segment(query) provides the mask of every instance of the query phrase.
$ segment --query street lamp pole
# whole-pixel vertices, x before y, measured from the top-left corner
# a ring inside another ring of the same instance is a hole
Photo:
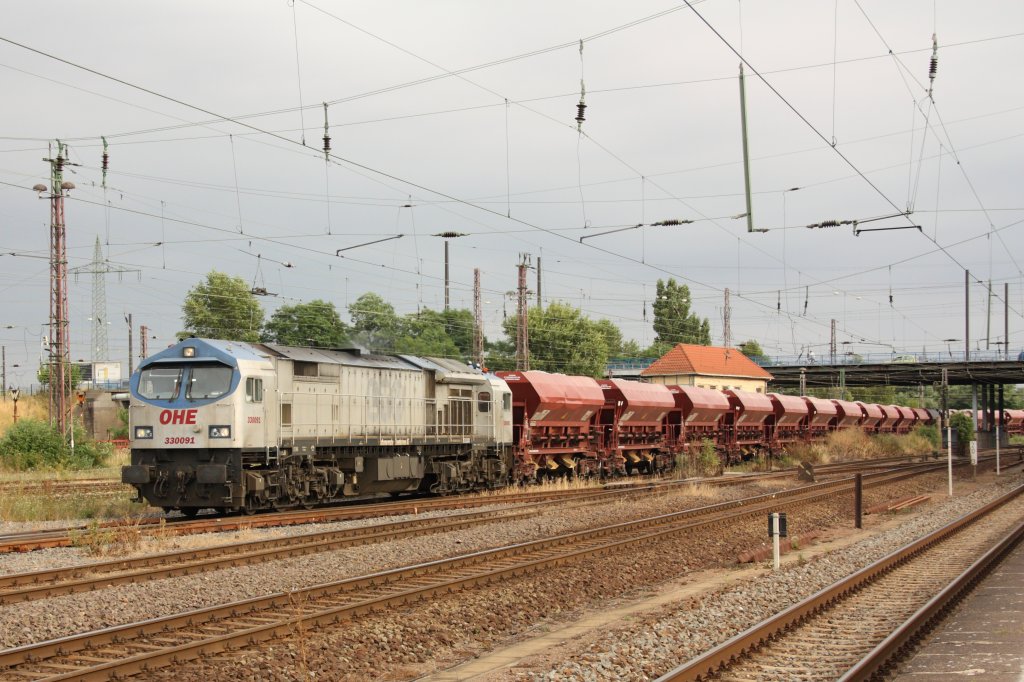
[[[449,286],[449,241],[454,238],[466,236],[468,234],[452,231],[440,232],[432,236],[443,238],[444,240],[444,311],[449,310],[450,301]]]

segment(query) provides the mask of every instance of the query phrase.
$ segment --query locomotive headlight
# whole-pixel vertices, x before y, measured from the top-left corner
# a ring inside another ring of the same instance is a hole
[[[196,347],[184,347],[182,350],[183,357],[188,358],[194,358],[196,353]]]
[[[209,438],[231,438],[231,427],[227,425],[217,425],[209,427]]]
[[[134,435],[135,439],[153,439],[153,427],[149,426],[136,426],[134,430]]]

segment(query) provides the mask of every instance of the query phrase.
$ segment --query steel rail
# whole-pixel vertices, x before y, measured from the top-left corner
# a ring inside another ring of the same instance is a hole
[[[33,674],[24,667],[47,668],[47,659],[58,658],[66,662],[49,666],[58,669],[82,665],[72,672],[52,677],[38,670],[39,679],[105,679],[248,644],[292,631],[301,623],[332,623],[395,604],[400,604],[578,560],[644,546],[673,535],[725,524],[773,510],[834,498],[836,490],[853,486],[850,478],[795,489],[792,494],[766,493],[744,501],[732,501],[489,550],[305,588],[289,593],[279,593],[24,646],[0,652],[0,666],[18,667],[11,672],[23,680]],[[77,653],[103,645],[141,651],[120,660],[106,661],[94,655]],[[941,469],[943,465],[930,465],[892,474],[871,474],[874,486]],[[212,637],[204,634],[181,634],[192,641],[180,642],[173,639],[176,629],[205,626],[229,629],[232,625],[240,630]],[[306,614],[312,601],[327,600],[329,608]],[[130,640],[154,636],[159,645]]]
[[[699,483],[716,486],[739,485],[750,480],[784,477],[795,474],[795,467],[781,470],[725,478],[628,481],[606,484],[600,488],[571,491],[534,491],[492,495],[477,495],[462,497],[418,498],[380,503],[355,504],[339,507],[326,507],[309,510],[293,510],[249,516],[215,517],[198,519],[151,517],[139,519],[137,524],[143,534],[172,532],[179,535],[231,531],[250,528],[294,525],[409,513],[438,509],[458,509],[505,503],[518,504],[606,493],[622,494],[626,491],[641,493],[659,489]],[[0,552],[22,552],[73,545],[72,532],[87,530],[87,526],[79,525],[46,531],[27,531],[0,535]],[[909,457],[896,457],[877,460],[862,460],[818,467],[817,471],[824,474],[849,470],[853,467],[861,470],[878,468],[892,462],[908,463]],[[127,525],[122,520],[100,524],[100,528],[115,528]],[[161,522],[166,521],[160,529],[148,530]]]
[[[141,520],[137,527],[144,534],[171,533],[181,535],[214,532],[226,532],[259,527],[272,527],[347,520],[439,510],[461,509],[497,504],[525,504],[537,501],[557,501],[562,499],[615,494],[644,493],[655,490],[666,483],[647,482],[613,489],[598,489],[574,491],[537,491],[504,495],[418,499],[282,512],[256,515],[191,519],[165,519],[153,517]],[[30,531],[0,536],[0,552],[21,552],[73,545],[72,533],[89,529],[80,525],[46,531]],[[101,529],[116,528],[131,524],[112,522],[99,525]],[[680,481],[675,484],[693,484],[687,481]],[[161,520],[165,521],[164,526],[158,526]]]
[[[962,599],[1002,561],[1024,538],[1024,521],[1007,534],[969,567],[932,598],[855,665],[839,678],[839,682],[852,682],[872,679],[876,675],[889,669],[923,636],[936,626],[956,604]]]
[[[899,566],[911,561],[915,556],[948,538],[973,522],[1014,499],[1024,491],[1024,486],[1019,486],[1001,497],[941,528],[895,551],[729,639],[715,647],[657,678],[656,682],[686,682],[706,680],[735,661],[743,658],[788,630],[825,611],[844,598]]]
[[[424,533],[442,533],[500,520],[518,518],[539,507],[549,505],[551,501],[479,512],[466,512],[451,516],[399,521],[339,530],[310,533],[280,538],[234,543],[206,548],[166,552],[130,559],[121,559],[20,573],[0,575],[0,605],[47,598],[60,595],[102,589],[116,585],[195,574],[225,568],[340,549],[344,547],[389,541]],[[565,501],[580,506],[603,503],[602,499],[578,496]]]
[[[419,535],[449,532],[497,521],[511,520],[532,514],[535,508],[545,503],[535,503],[524,507],[468,512],[449,516],[412,519],[339,530],[318,532],[265,540],[255,540],[199,549],[167,552],[130,559],[115,560],[28,572],[0,575],[0,605],[42,599],[65,594],[98,590],[117,585],[202,573],[220,569],[329,551],[347,547],[391,541]]]

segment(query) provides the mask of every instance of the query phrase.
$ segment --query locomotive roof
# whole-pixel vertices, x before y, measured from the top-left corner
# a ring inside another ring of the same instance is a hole
[[[468,365],[459,361],[447,358],[427,357],[407,355],[400,355],[402,359],[422,369],[432,370],[443,383],[486,383],[487,380],[484,375]]]
[[[418,368],[412,365],[399,356],[387,355],[365,354],[356,349],[333,349],[291,346],[272,344],[259,344],[275,356],[302,362],[310,362],[385,369],[414,371]]]

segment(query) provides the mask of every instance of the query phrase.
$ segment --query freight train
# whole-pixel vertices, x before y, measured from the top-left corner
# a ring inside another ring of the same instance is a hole
[[[919,423],[934,423],[938,412],[829,400],[571,376],[535,371],[488,373],[451,359],[369,353],[359,348],[327,349],[188,338],[143,361],[132,375],[129,415],[131,462],[121,474],[150,505],[191,515],[206,507],[225,512],[304,507],[359,496],[419,492],[454,493],[566,475],[606,476],[671,470],[678,456],[710,439],[725,461],[780,452],[793,442],[824,437],[830,430],[851,428],[900,433]]]

